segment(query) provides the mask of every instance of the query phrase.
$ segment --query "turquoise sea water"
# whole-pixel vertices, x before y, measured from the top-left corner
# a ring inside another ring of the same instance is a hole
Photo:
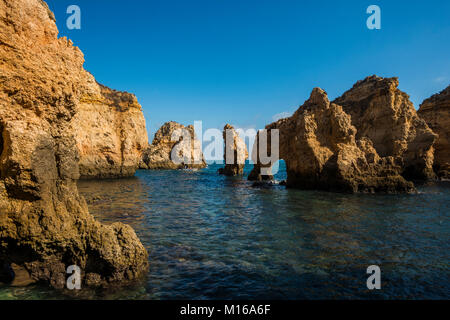
[[[230,178],[215,174],[220,165],[210,165],[207,169],[196,171],[138,171],[135,177],[130,179],[79,182],[80,192],[86,197],[92,214],[105,224],[119,221],[129,224],[134,228],[149,252],[150,269],[147,277],[138,283],[125,288],[94,292],[83,290],[74,295],[35,285],[23,288],[0,287],[0,299],[44,299],[67,298],[128,299],[330,299],[424,299],[448,299],[450,295],[449,257],[450,253],[450,183],[434,184],[420,187],[417,195],[357,195],[285,189],[282,185],[266,188],[256,188],[244,178]],[[369,291],[366,285],[366,268],[372,264],[381,267],[381,290]],[[282,163],[277,179],[282,181],[285,177]],[[246,174],[252,168],[247,165]]]

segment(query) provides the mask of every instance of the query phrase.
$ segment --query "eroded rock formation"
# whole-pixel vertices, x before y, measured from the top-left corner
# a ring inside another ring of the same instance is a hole
[[[353,88],[344,93],[341,97],[336,99],[334,103],[342,106],[344,111],[351,116],[351,120],[357,131],[356,138],[360,139],[365,137],[371,140],[376,151],[382,157],[391,156],[399,160],[402,168],[401,174],[408,179],[417,180],[425,180],[434,178],[433,166],[433,145],[438,137],[428,126],[424,120],[419,117],[407,94],[398,89],[399,82],[397,78],[383,78],[375,76],[371,76],[356,83]]]
[[[224,146],[224,161],[225,165],[224,168],[219,169],[219,173],[224,175],[231,176],[242,175],[245,167],[245,162],[248,158],[248,152],[245,143],[239,136],[234,127],[229,124],[225,124],[223,132]]]
[[[126,92],[121,92],[110,89],[97,83],[93,77],[88,74],[85,84],[85,90],[81,95],[77,113],[75,114],[72,125],[80,157],[79,167],[81,178],[108,178],[132,176],[139,166],[143,150],[148,146],[148,140],[145,121],[141,108],[135,96]]]
[[[432,130],[439,135],[437,142],[435,143],[434,166],[435,170],[439,177],[446,179],[450,179],[450,85],[445,90],[427,99],[422,103],[418,112],[420,116],[424,119]]]
[[[164,124],[156,133],[152,144],[144,151],[140,167],[143,169],[182,169],[186,168],[193,169],[197,169],[206,167],[206,163],[204,159],[201,146],[201,142],[195,137],[194,127],[190,125],[186,127],[174,121],[171,121]]]
[[[45,281],[56,287],[64,287],[67,265],[78,265],[82,271],[84,284],[97,285],[135,279],[146,271],[148,255],[132,228],[122,224],[102,225],[89,214],[85,200],[78,194],[76,181],[79,177],[79,156],[72,126],[85,92],[93,79],[83,68],[84,59],[81,51],[65,38],[57,38],[58,33],[53,15],[45,3],[39,0],[0,0],[0,204],[0,265],[6,266],[3,270],[15,265],[25,269],[34,280]]]
[[[325,92],[321,89],[315,88],[310,97],[291,117],[280,120],[267,126],[268,151],[270,155],[272,146],[271,131],[275,129],[279,130],[279,158],[285,160],[287,172],[287,186],[305,189],[315,189],[352,192],[409,192],[414,190],[414,185],[403,178],[400,173],[403,165],[401,159],[390,156],[380,156],[370,139],[364,136],[358,138],[357,130],[352,123],[351,116],[344,111],[342,106],[330,102]],[[261,174],[261,170],[265,167],[259,160],[259,134],[253,149],[252,159],[256,162],[253,170],[249,176],[249,180],[267,180],[273,178],[268,174]]]

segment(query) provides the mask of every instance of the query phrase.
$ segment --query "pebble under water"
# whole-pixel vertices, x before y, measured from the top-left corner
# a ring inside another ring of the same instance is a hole
[[[102,299],[373,299],[448,299],[450,295],[449,255],[450,251],[450,183],[433,184],[419,187],[419,193],[408,195],[358,195],[287,189],[278,185],[266,188],[256,188],[244,177],[229,178],[216,174],[219,165],[211,165],[206,169],[195,171],[138,171],[133,179],[79,181],[79,191],[85,196],[92,214],[104,224],[120,221],[131,225],[149,252],[149,273],[145,279],[126,288],[93,291],[83,290],[77,293],[61,292],[37,285],[25,287],[0,286],[0,299],[66,299],[79,298]],[[369,265],[378,265],[381,269],[381,290],[368,291],[366,270]],[[277,180],[286,178],[283,162]],[[246,166],[246,175],[252,167]]]

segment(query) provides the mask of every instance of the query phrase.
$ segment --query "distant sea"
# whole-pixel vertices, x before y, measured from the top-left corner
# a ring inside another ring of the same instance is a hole
[[[408,195],[381,195],[347,194],[287,189],[278,185],[265,188],[255,187],[244,177],[229,178],[216,174],[221,165],[214,164],[205,169],[196,171],[138,171],[134,178],[96,181],[79,181],[79,190],[85,196],[92,214],[104,224],[119,221],[132,225],[149,253],[150,271],[145,279],[127,287],[111,290],[82,290],[75,294],[57,291],[38,285],[23,287],[0,287],[0,299],[66,299],[78,298],[101,299],[430,299],[450,299],[450,183],[435,183],[419,187],[419,193]],[[369,276],[366,271],[369,265],[378,265],[381,270],[381,290],[368,290],[366,283]],[[279,182],[286,178],[285,167],[282,162],[276,178]],[[252,165],[247,165],[245,175],[249,173]]]

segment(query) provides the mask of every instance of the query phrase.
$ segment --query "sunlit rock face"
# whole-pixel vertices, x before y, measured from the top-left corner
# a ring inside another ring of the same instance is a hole
[[[148,254],[131,227],[117,222],[107,226],[99,223],[90,215],[85,201],[78,193],[76,181],[79,177],[80,156],[74,130],[74,122],[83,103],[84,95],[94,83],[92,76],[83,69],[84,58],[80,50],[65,38],[57,38],[58,33],[53,15],[45,3],[39,0],[0,0],[0,203],[0,267],[8,272],[16,266],[27,271],[31,279],[46,282],[59,289],[65,286],[66,268],[72,264],[81,267],[83,283],[87,285],[102,285],[136,279],[146,272],[148,264]]]
[[[435,170],[439,177],[446,179],[450,179],[450,85],[445,90],[427,99],[422,103],[418,112],[420,116],[424,119],[432,130],[439,135],[438,139],[435,145],[434,166]]]
[[[144,151],[140,165],[141,169],[198,169],[206,167],[206,163],[202,152],[201,143],[195,136],[194,127],[190,125],[186,127],[174,121],[171,121],[164,124],[156,133],[152,144]]]
[[[351,123],[357,129],[356,139],[367,138],[371,140],[376,151],[381,157],[392,156],[401,164],[402,169],[401,174],[408,179],[417,180],[425,180],[434,178],[433,165],[434,150],[433,146],[437,138],[436,134],[430,129],[425,121],[419,117],[407,94],[398,89],[399,82],[397,78],[383,78],[375,76],[371,76],[357,83],[340,97],[333,102],[342,106],[344,111],[351,116]]]
[[[400,131],[408,133],[412,130],[416,135],[410,133],[407,138],[400,139],[407,148],[391,150],[383,149],[379,152],[370,137],[380,138],[367,127],[364,134],[358,134],[358,129],[356,125],[363,126],[358,120],[353,121],[351,113],[347,113],[338,101],[346,102],[356,100],[357,95],[348,94],[345,99],[337,100],[331,104],[326,94],[321,88],[315,88],[310,97],[291,117],[280,120],[267,126],[268,151],[270,155],[272,146],[271,130],[279,130],[279,158],[285,160],[287,171],[287,186],[297,188],[352,192],[384,192],[393,193],[414,191],[414,185],[402,176],[412,166],[418,169],[413,172],[428,172],[429,152],[436,137],[424,122],[411,111],[411,116],[405,118],[410,119],[418,127],[413,129]],[[259,158],[259,138],[257,138],[253,151],[253,158],[256,164],[249,176],[249,180],[272,180],[270,173],[263,174],[261,170],[271,166],[262,164]],[[378,127],[381,135],[387,128],[372,123],[372,125]],[[377,118],[374,114],[374,121],[386,121],[386,117]],[[417,138],[417,132],[421,132],[426,138]],[[424,140],[422,149],[418,147],[419,142]],[[399,120],[398,126],[406,125],[403,121]],[[357,108],[356,104],[346,108]],[[416,158],[410,155],[416,153]],[[403,96],[398,100],[407,98]],[[392,145],[397,144],[391,140]]]
[[[228,176],[233,176],[242,175],[244,171],[245,162],[248,158],[248,153],[247,148],[244,141],[240,138],[238,134],[232,125],[226,124],[223,131],[224,146],[224,161],[225,165],[224,168],[219,169],[219,173]]]
[[[138,168],[144,151],[148,144],[148,139],[145,121],[142,110],[135,96],[129,93],[116,91],[108,88],[97,83],[93,77],[88,74],[87,81],[85,85],[86,90],[82,93],[78,107],[78,111],[71,122],[80,157],[79,166],[81,179],[98,178],[111,178],[132,176]]]

